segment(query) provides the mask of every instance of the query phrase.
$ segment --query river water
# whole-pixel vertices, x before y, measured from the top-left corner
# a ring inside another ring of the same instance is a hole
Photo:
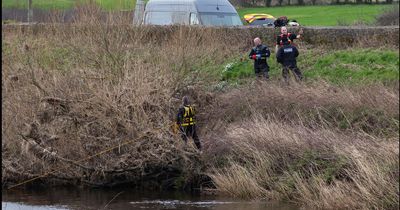
[[[60,188],[52,188],[53,189],[7,190],[3,190],[2,195],[2,210],[64,210],[68,209],[75,210],[120,209],[135,209],[158,210],[166,209],[205,210],[262,210],[266,209],[289,210],[300,209],[292,204],[269,202],[259,202],[243,201],[226,197],[222,197],[210,195],[204,195],[176,192],[147,192],[121,188],[117,189],[82,189]]]

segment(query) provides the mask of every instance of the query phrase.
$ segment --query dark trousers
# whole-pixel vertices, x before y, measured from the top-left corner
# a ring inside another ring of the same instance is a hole
[[[181,126],[180,128],[181,132],[181,136],[183,140],[184,140],[186,144],[189,136],[190,137],[193,138],[195,144],[198,149],[201,150],[201,146],[200,141],[198,135],[197,137],[196,129],[195,125],[190,125],[188,126]]]
[[[269,66],[267,64],[263,64],[263,63],[261,64],[254,64],[254,68],[256,76],[261,77],[266,77],[264,78],[269,79]]]
[[[287,81],[288,83],[288,77],[289,71],[292,71],[293,75],[294,74],[296,81],[301,81],[303,78],[303,76],[301,72],[297,67],[296,65],[291,65],[289,66],[283,66],[283,68],[282,75],[286,83]]]

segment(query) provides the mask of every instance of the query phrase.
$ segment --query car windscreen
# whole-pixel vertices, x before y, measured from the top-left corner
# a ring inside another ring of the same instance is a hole
[[[201,12],[203,13],[199,13],[202,24],[208,26],[236,26],[243,25],[239,17],[236,13],[209,13]]]
[[[250,25],[273,25],[275,20],[274,19],[270,19],[266,18],[268,19],[257,19],[250,23]]]
[[[164,12],[150,11],[152,12],[147,12],[145,15],[145,24],[156,25],[163,25],[182,24],[188,24],[189,22],[189,14],[186,12]]]

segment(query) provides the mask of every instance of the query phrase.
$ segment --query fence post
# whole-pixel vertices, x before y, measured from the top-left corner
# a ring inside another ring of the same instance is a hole
[[[33,20],[33,15],[32,4],[32,0],[28,0],[28,23],[31,23]]]
[[[141,25],[142,23],[143,18],[144,14],[145,6],[145,2],[142,0],[137,0],[136,3],[134,11],[133,24],[136,25]]]

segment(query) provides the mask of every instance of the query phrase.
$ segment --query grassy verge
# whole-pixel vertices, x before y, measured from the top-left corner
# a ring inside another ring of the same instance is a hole
[[[33,8],[40,9],[71,9],[78,4],[84,4],[90,2],[90,0],[54,0],[50,1],[46,0],[33,0]],[[136,0],[93,0],[97,4],[102,8],[108,10],[133,10],[136,4]],[[28,8],[28,0],[2,0],[2,8]]]
[[[351,24],[355,22],[359,22],[362,21],[366,23],[371,23],[375,21],[375,17],[379,14],[383,12],[383,10],[391,6],[383,5],[344,5],[340,6],[334,5],[328,5],[324,6],[297,6],[275,7],[267,8],[269,7],[250,8],[246,8],[238,9],[238,13],[242,19],[245,14],[254,13],[265,13],[270,14],[276,17],[282,16],[286,16],[290,19],[294,19],[298,21],[301,25],[308,26],[334,26],[339,24],[337,23],[347,23]]]
[[[323,79],[336,84],[358,84],[375,82],[390,83],[397,82],[399,78],[399,54],[396,50],[374,49],[356,49],[352,50],[344,50],[324,52],[309,50],[302,53],[298,59],[298,66],[302,71],[307,80],[312,80]],[[236,59],[225,65],[221,73],[223,80],[232,82],[236,82],[240,79],[246,78],[254,76],[253,61],[248,59],[243,58],[242,60]],[[272,57],[268,60],[270,68],[270,75],[274,78],[281,78],[281,65],[277,63],[273,53]]]

